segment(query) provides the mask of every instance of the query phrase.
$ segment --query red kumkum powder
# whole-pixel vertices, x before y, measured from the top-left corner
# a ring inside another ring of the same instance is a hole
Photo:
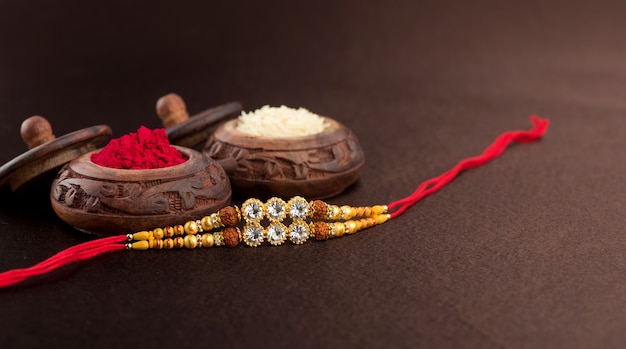
[[[177,165],[186,161],[181,152],[171,145],[163,128],[151,130],[144,126],[141,126],[136,133],[132,132],[117,139],[113,139],[100,151],[91,155],[91,161],[101,166],[119,169],[152,169],[163,168]]]

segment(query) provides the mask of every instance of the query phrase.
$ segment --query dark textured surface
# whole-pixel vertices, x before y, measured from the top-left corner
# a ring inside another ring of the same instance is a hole
[[[419,182],[441,173],[462,158],[477,154],[502,131],[529,127],[528,116],[534,112],[553,121],[548,134],[540,143],[514,146],[499,160],[467,173],[396,220],[357,235],[331,241],[294,246],[135,253],[118,252],[81,263],[0,292],[0,347],[17,347],[336,347],[601,348],[623,346],[626,341],[625,185],[626,107],[626,6],[617,1],[486,1],[372,2],[314,1],[159,2],[1,1],[0,10],[0,163],[5,163],[25,150],[18,133],[21,120],[35,113],[49,118],[57,135],[97,124],[109,124],[117,137],[141,126],[160,126],[153,105],[160,96],[173,91],[183,95],[191,113],[232,100],[241,101],[247,111],[266,104],[300,106],[335,118],[352,129],[360,139],[367,157],[360,182],[330,202],[357,205],[388,202],[410,193]],[[0,270],[29,266],[65,248],[92,239],[57,220],[43,191],[17,196],[2,194],[0,209]]]

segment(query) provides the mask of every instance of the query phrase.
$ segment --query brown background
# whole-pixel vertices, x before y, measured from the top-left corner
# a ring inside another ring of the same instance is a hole
[[[547,137],[539,143],[513,147],[499,160],[467,173],[396,220],[357,235],[332,241],[293,246],[134,253],[120,252],[96,258],[0,292],[0,347],[308,347],[349,347],[588,348],[623,347],[626,340],[625,185],[626,104],[626,7],[619,1],[437,1],[173,1],[15,1],[0,1],[0,164],[25,151],[18,133],[21,120],[35,113],[49,117],[57,135],[97,124],[109,124],[117,137],[143,126],[158,127],[153,105],[159,96],[174,91],[184,96],[191,112],[236,99],[249,111],[265,104],[303,107],[346,123],[361,140],[367,159],[360,182],[330,202],[357,205],[389,202],[410,193],[419,182],[439,174],[463,158],[477,154],[503,130],[529,128],[528,115],[536,113],[553,121]],[[51,210],[44,191],[25,196],[2,195],[0,210],[0,270],[29,266],[65,248],[92,239],[59,221]]]

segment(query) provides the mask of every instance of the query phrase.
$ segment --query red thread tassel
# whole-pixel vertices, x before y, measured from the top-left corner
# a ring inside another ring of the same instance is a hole
[[[87,242],[71,247],[29,268],[16,269],[0,273],[0,288],[8,287],[33,277],[47,273],[71,263],[91,258],[104,253],[125,249],[123,242],[127,239],[125,235],[107,237]]]
[[[482,154],[461,161],[451,169],[437,177],[428,180],[419,185],[414,193],[402,199],[393,202],[387,205],[390,210],[397,208],[389,215],[393,218],[399,216],[409,208],[425,197],[436,192],[454,179],[463,171],[485,164],[501,155],[512,142],[525,143],[539,140],[546,132],[549,125],[549,120],[540,118],[534,115],[530,117],[533,128],[529,130],[510,131],[502,134],[489,146],[485,150]]]

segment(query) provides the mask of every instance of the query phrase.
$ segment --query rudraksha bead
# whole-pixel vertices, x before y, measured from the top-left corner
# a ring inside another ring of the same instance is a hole
[[[315,222],[314,224],[313,222],[313,227],[315,235],[315,239],[319,241],[327,240],[329,238],[330,232],[329,226],[328,223],[324,222]]]
[[[328,205],[324,202],[320,200],[316,200],[311,203],[311,207],[313,211],[313,218],[316,219],[327,219],[328,211]]]
[[[234,207],[230,206],[228,206],[219,210],[219,215],[221,223],[225,226],[232,226],[238,223],[240,219],[238,211]]]
[[[239,235],[238,231],[234,228],[225,228],[222,233],[224,241],[224,244],[229,247],[235,247],[238,245],[239,241]]]

